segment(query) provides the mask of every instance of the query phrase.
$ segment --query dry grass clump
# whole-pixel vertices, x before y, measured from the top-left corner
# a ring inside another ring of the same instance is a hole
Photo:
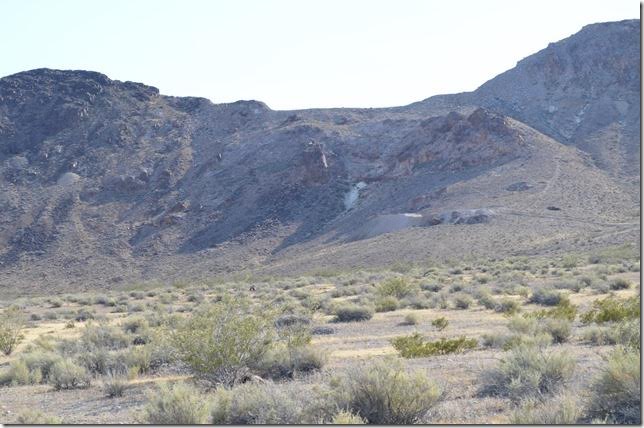
[[[16,423],[23,425],[47,425],[62,424],[63,422],[61,418],[51,415],[47,415],[42,412],[38,410],[28,410],[21,412],[18,416]]]

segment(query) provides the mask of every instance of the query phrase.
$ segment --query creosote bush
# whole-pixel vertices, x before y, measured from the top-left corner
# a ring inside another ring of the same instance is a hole
[[[24,336],[22,332],[26,321],[24,315],[20,309],[16,307],[11,307],[4,310],[0,315],[0,351],[6,355],[10,355],[16,347],[22,340]]]
[[[215,384],[220,383],[231,385],[239,381],[247,374],[251,365],[261,360],[271,347],[275,339],[274,314],[261,308],[250,308],[248,304],[237,300],[216,303],[189,318],[173,331],[171,339],[180,359],[186,364],[199,376]]]
[[[207,398],[193,387],[184,383],[180,383],[170,386],[162,383],[157,390],[148,392],[148,400],[139,418],[142,423],[160,425],[167,424],[180,425],[203,424],[208,423],[208,418],[211,407],[211,404]]]
[[[375,303],[375,312],[388,312],[395,311],[398,307],[399,303],[397,298],[392,296],[385,296],[377,299]]]
[[[600,300],[594,300],[592,309],[581,315],[581,321],[586,324],[593,322],[600,324],[608,322],[619,322],[625,320],[636,319],[640,318],[640,304],[638,296],[634,296],[625,300],[621,300],[610,297]]]
[[[403,358],[415,358],[454,353],[460,353],[466,350],[475,348],[478,344],[476,339],[461,337],[453,339],[442,338],[432,342],[424,340],[421,334],[415,333],[411,335],[398,337],[391,340],[392,345],[400,354]]]
[[[418,290],[418,286],[412,283],[407,279],[403,277],[398,277],[396,278],[391,278],[387,280],[380,284],[377,288],[377,293],[381,296],[385,297],[390,296],[400,299],[405,297],[414,293]]]

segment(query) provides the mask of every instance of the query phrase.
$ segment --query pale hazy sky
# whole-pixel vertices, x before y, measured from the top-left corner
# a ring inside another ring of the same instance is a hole
[[[201,96],[218,103],[246,99],[262,100],[274,109],[321,107],[374,107],[403,105],[438,94],[473,90],[487,80],[515,65],[518,60],[578,31],[584,25],[597,22],[639,18],[639,0],[341,0],[108,0],[0,0],[1,77],[33,68],[82,69],[99,71],[114,79],[138,81],[158,87],[163,94]]]

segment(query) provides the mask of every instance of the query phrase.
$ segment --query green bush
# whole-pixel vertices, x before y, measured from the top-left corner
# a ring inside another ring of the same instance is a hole
[[[440,317],[436,319],[434,319],[431,323],[431,325],[437,329],[437,330],[442,331],[449,325],[449,321],[444,317]]]
[[[422,418],[441,398],[441,392],[437,385],[433,382],[422,372],[407,373],[399,360],[380,361],[367,365],[363,365],[346,371],[345,375],[335,382],[335,389],[337,396],[338,407],[346,410],[365,419],[367,423],[393,425],[419,423]]]
[[[619,322],[625,320],[636,319],[640,318],[640,303],[637,295],[625,300],[620,300],[610,297],[600,300],[593,301],[593,308],[581,316],[581,321],[586,324],[593,322],[600,324],[608,322]]]
[[[411,335],[398,337],[391,340],[392,345],[400,354],[403,358],[413,358],[424,357],[454,353],[460,353],[466,350],[475,348],[478,344],[476,339],[461,337],[453,339],[442,338],[432,342],[426,342],[418,332]]]
[[[377,299],[375,303],[375,312],[386,312],[395,311],[398,307],[399,303],[397,298],[392,296],[385,296]]]
[[[418,290],[418,286],[412,283],[404,277],[400,277],[396,278],[391,278],[385,281],[378,286],[376,292],[381,296],[385,297],[390,296],[400,299],[414,293]]]
[[[90,377],[85,368],[77,365],[67,358],[54,363],[49,374],[49,383],[53,386],[55,390],[77,389],[88,388],[90,385]]]
[[[618,348],[610,357],[591,389],[593,393],[589,407],[589,416],[608,419],[609,423],[620,424],[640,424],[641,403],[640,388],[640,354],[636,351],[627,351]]]
[[[373,317],[373,310],[367,307],[354,305],[343,305],[335,310],[335,322],[342,322],[367,321]]]
[[[162,383],[156,391],[150,391],[147,396],[148,400],[144,407],[140,418],[142,423],[158,425],[168,424],[179,425],[204,424],[208,423],[208,417],[211,407],[209,400],[194,388],[184,383],[178,383],[171,387]]]
[[[506,396],[516,400],[524,398],[536,398],[541,396],[554,394],[567,384],[571,378],[575,368],[575,362],[565,351],[555,352],[547,352],[543,349],[526,346],[520,346],[510,351],[510,355],[501,360],[497,368],[485,372],[483,382],[483,392],[492,395]]]
[[[24,315],[20,309],[16,307],[9,307],[0,314],[0,351],[9,356],[24,337],[22,333],[25,323],[25,319]]]
[[[534,399],[528,399],[518,408],[514,411],[510,417],[510,423],[517,425],[569,425],[578,423],[582,415],[582,409],[575,398],[571,395],[562,394],[545,401]]]
[[[261,359],[271,347],[275,339],[274,314],[260,308],[250,308],[246,303],[238,301],[221,301],[194,315],[171,332],[172,341],[180,360],[186,364],[199,376],[215,384],[221,383],[232,385],[247,375],[249,366]]]
[[[524,315],[525,317],[530,318],[542,319],[547,318],[551,318],[567,320],[572,321],[576,318],[577,310],[577,306],[572,304],[567,297],[561,299],[559,303],[552,309],[545,309],[534,311]]]

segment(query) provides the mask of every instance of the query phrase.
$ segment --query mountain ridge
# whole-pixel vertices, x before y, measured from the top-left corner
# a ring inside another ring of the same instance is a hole
[[[639,20],[593,25],[518,62],[516,67],[488,81],[473,92],[438,96],[405,106],[373,109],[363,108],[273,110],[261,101],[249,100],[217,105],[205,98],[165,96],[149,85],[113,80],[98,72],[37,69],[0,78],[0,287],[24,292],[41,287],[111,287],[139,281],[194,279],[244,272],[306,272],[323,265],[339,269],[366,267],[396,262],[469,255],[482,257],[575,250],[633,239],[631,232],[639,229],[639,190],[640,164],[631,154],[639,151]]]

